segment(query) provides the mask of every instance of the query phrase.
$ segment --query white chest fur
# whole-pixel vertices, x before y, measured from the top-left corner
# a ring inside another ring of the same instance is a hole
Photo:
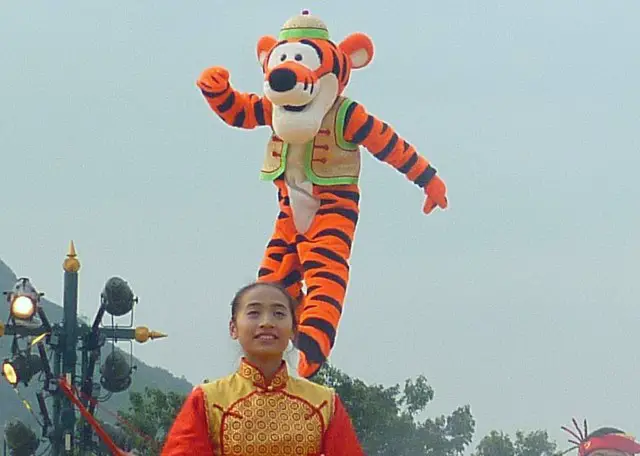
[[[317,211],[320,206],[320,200],[313,195],[313,184],[307,177],[305,171],[305,158],[306,146],[303,144],[290,144],[288,149],[285,176],[285,180],[288,188],[290,204],[293,216],[294,225],[299,233],[303,234],[309,229]]]

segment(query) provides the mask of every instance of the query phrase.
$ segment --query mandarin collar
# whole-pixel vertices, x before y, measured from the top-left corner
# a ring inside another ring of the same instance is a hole
[[[285,387],[289,377],[286,363],[283,359],[272,380],[268,382],[263,373],[259,368],[250,363],[247,359],[243,357],[239,366],[238,373],[241,377],[251,381],[257,388],[268,390],[280,389]]]

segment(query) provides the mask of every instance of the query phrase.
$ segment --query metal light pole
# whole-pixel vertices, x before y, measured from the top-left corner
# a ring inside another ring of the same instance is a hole
[[[21,279],[12,292],[7,292],[11,310],[7,326],[0,321],[0,335],[14,335],[12,359],[6,359],[2,365],[2,375],[16,388],[21,381],[26,385],[37,372],[45,372],[45,378],[42,392],[36,393],[43,422],[43,437],[47,437],[52,445],[52,456],[70,455],[76,445],[83,453],[95,447],[93,427],[88,423],[84,423],[79,434],[75,432],[76,414],[75,406],[61,390],[58,383],[61,378],[80,392],[82,405],[93,415],[97,398],[94,386],[95,368],[107,339],[118,341],[135,341],[143,343],[150,339],[162,338],[167,335],[143,327],[101,326],[104,313],[119,317],[131,312],[137,300],[126,282],[118,277],[109,278],[101,295],[101,302],[92,326],[78,325],[78,273],[80,265],[73,242],[64,261],[63,317],[62,322],[51,325],[38,301],[42,295],[35,290],[27,278]],[[101,369],[101,385],[111,393],[124,391],[130,386],[132,369],[119,352],[113,351],[106,359]],[[53,420],[49,419],[43,392],[49,392],[53,399]],[[30,337],[28,348],[19,351],[18,340]],[[53,353],[53,366],[49,365],[45,349],[45,343]],[[80,376],[76,373],[78,349],[82,352]],[[38,346],[39,357],[30,354],[31,346]]]
[[[62,369],[62,374],[70,385],[74,385],[76,377],[77,350],[78,342],[78,273],[80,266],[73,242],[71,242],[69,252],[63,264],[64,274],[63,303],[62,342],[62,349],[57,350],[61,353]],[[57,417],[54,411],[54,422],[60,422],[60,429],[63,437],[65,452],[71,452],[76,414],[73,404],[65,398],[62,402],[62,406]],[[54,450],[54,455],[62,454],[58,451]]]

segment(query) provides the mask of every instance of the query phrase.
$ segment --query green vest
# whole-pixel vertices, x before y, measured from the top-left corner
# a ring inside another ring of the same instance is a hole
[[[358,145],[345,142],[343,131],[346,111],[353,101],[344,97],[339,97],[324,117],[318,134],[304,146],[304,156],[295,161],[302,163],[305,174],[310,181],[318,185],[358,184],[361,165],[360,149]],[[262,180],[272,181],[284,173],[287,165],[287,158],[289,150],[289,144],[285,142],[274,134],[268,143],[266,150],[266,155],[260,175]]]

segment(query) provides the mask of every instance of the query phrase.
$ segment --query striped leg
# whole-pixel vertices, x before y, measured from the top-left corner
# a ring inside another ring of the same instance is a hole
[[[298,302],[302,302],[304,295],[302,289],[302,270],[296,247],[296,238],[297,232],[293,223],[286,187],[281,180],[277,180],[279,206],[280,210],[272,236],[268,243],[258,274],[258,281],[280,282]]]
[[[334,345],[349,280],[349,260],[359,214],[359,191],[356,185],[343,185],[334,187],[317,188],[316,192],[321,199],[321,205],[309,230],[304,236],[298,236],[298,252],[302,263],[304,280],[307,288],[307,294],[302,307],[296,346],[300,351],[298,374],[308,379],[317,372],[329,356]]]

